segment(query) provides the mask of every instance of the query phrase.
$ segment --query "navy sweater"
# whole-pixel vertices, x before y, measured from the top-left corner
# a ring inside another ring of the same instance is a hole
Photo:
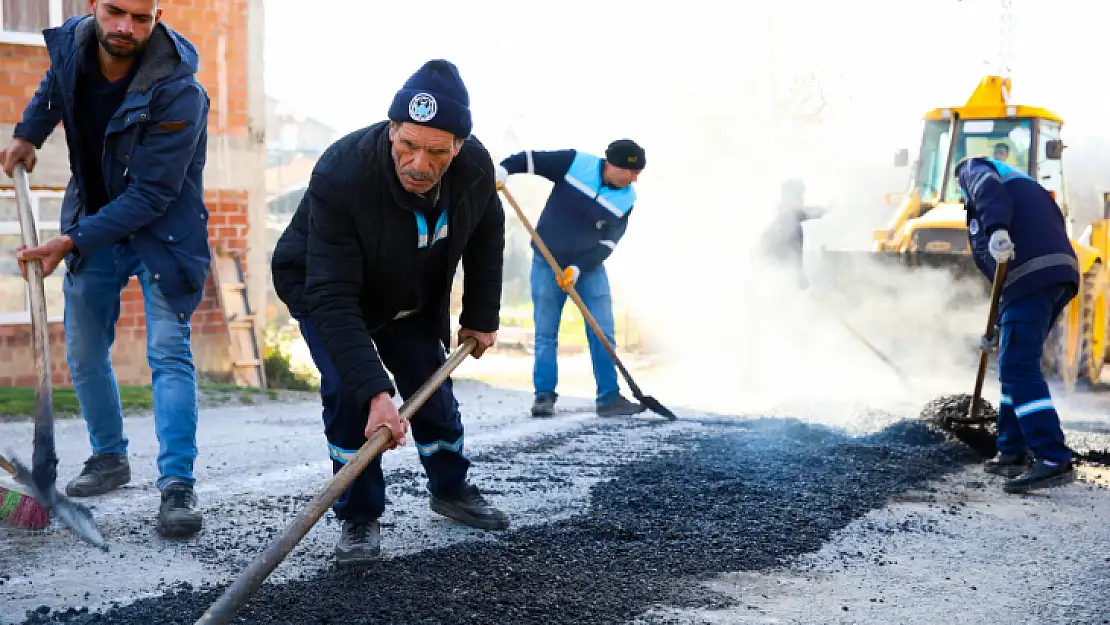
[[[995,159],[979,157],[969,159],[958,175],[967,210],[968,236],[976,264],[987,277],[993,278],[996,264],[989,252],[989,240],[992,233],[1000,229],[1007,229],[1014,246],[1014,257],[1009,261],[1000,305],[1003,309],[1009,302],[1035,291],[1057,284],[1067,284],[1070,290],[1065,303],[1078,292],[1080,278],[1077,257],[1068,237],[1062,212],[1050,194],[1031,177]]]
[[[601,175],[604,159],[574,150],[523,151],[504,159],[501,164],[509,174],[529,173],[539,175],[553,182],[553,187],[536,227],[536,231],[561,267],[575,265],[584,273],[597,268],[608,258],[625,232],[628,218],[634,206],[636,194],[632,184],[623,189],[616,189],[603,183]]]

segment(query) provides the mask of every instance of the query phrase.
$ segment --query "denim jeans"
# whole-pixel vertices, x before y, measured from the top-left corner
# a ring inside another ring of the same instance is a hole
[[[533,379],[536,397],[557,398],[556,388],[558,376],[557,359],[559,326],[567,295],[558,284],[554,273],[543,257],[535,253],[530,275],[531,291],[534,310],[535,346]],[[615,327],[609,281],[603,265],[581,274],[575,286],[587,309],[595,319],[612,346],[616,348]],[[586,332],[596,385],[597,403],[603,405],[616,399],[619,393],[616,366],[587,323]]]
[[[137,276],[142,288],[147,335],[147,358],[152,371],[154,421],[159,444],[158,463],[160,489],[171,482],[195,483],[193,469],[197,452],[196,433],[198,420],[196,372],[191,351],[189,318],[181,318],[171,310],[157,283],[157,276],[150,274],[130,245],[118,244],[94,252],[85,258],[77,274],[67,272],[63,282],[65,339],[68,365],[80,407],[87,424],[93,452],[99,454],[126,454],[128,443],[125,433],[120,396],[109,352],[115,338],[115,325],[120,315],[121,293],[132,276]]]

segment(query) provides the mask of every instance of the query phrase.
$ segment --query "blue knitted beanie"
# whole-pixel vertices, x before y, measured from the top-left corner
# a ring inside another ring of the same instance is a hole
[[[391,121],[421,124],[449,132],[462,140],[470,136],[472,127],[468,92],[455,65],[447,60],[435,59],[427,62],[408,79],[394,97],[388,112],[388,117]]]

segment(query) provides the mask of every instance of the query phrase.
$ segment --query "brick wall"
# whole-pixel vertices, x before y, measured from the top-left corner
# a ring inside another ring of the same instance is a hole
[[[0,70],[5,78],[0,83],[0,120],[16,122],[21,118],[23,110],[38,86],[45,68],[49,64],[46,48],[20,45],[0,45]]]
[[[247,0],[176,0],[164,4],[163,20],[197,46],[201,61],[198,77],[210,95],[208,166],[205,173],[205,200],[210,211],[209,236],[213,249],[242,251],[245,263],[250,225],[247,189],[252,176],[262,176],[261,168],[255,171],[251,159],[240,156],[248,133],[248,93]],[[10,137],[10,126],[18,122],[49,63],[44,46],[0,44],[0,142]],[[137,281],[132,281],[122,295],[121,313],[112,358],[120,384],[149,384],[150,370],[145,358],[146,338],[142,296]],[[193,319],[193,349],[198,371],[222,374],[229,372],[229,347],[214,281],[210,276],[203,300]],[[0,325],[0,385],[33,385],[32,355],[29,324]],[[38,188],[62,189],[70,174],[62,127],[58,127],[41,153],[31,184]],[[55,384],[69,384],[61,324],[50,324]]]

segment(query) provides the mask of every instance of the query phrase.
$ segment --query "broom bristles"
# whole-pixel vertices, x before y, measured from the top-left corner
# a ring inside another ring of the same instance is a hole
[[[4,524],[21,529],[39,530],[45,528],[49,523],[49,511],[40,503],[28,494],[0,486],[0,524]]]

